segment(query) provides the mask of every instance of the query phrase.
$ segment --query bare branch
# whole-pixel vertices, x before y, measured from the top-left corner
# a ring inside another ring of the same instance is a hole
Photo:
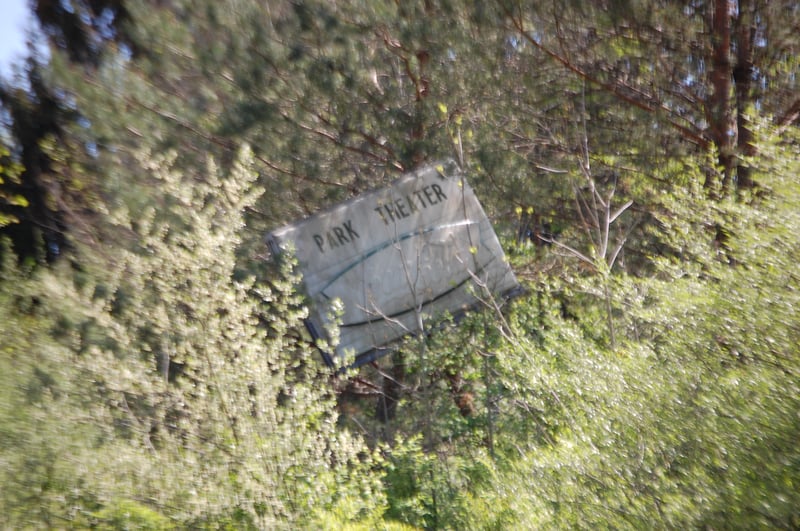
[[[606,82],[592,75],[578,66],[563,55],[545,46],[534,38],[525,28],[521,15],[514,14],[504,2],[500,1],[501,6],[512,23],[513,27],[523,39],[561,65],[581,78],[601,88],[622,101],[642,110],[652,113],[664,113],[668,124],[678,130],[685,139],[705,149],[710,146],[710,141],[704,134],[679,123],[674,116],[674,112],[661,102],[648,103],[625,93],[624,86],[620,84],[618,80],[614,82]]]
[[[629,201],[619,208],[615,213],[611,215],[609,219],[609,223],[613,223],[619,216],[633,204],[633,200],[629,200]]]

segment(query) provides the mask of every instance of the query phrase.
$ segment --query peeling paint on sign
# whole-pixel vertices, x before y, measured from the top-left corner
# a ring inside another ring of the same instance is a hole
[[[387,187],[368,192],[310,217],[271,232],[266,239],[274,253],[286,252],[290,245],[294,248],[305,289],[313,304],[306,324],[314,339],[326,339],[328,309],[336,299],[341,300],[343,311],[339,328],[339,343],[334,353],[324,353],[327,363],[335,364],[346,354],[354,354],[356,367],[387,352],[386,345],[403,336],[419,332],[421,320],[447,313],[458,314],[478,304],[478,295],[504,296],[519,288],[490,223],[472,190],[454,162],[448,161],[401,177]]]

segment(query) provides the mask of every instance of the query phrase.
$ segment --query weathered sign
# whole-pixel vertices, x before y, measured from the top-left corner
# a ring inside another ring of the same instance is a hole
[[[507,262],[491,225],[472,190],[454,162],[448,161],[402,176],[387,187],[368,192],[303,220],[273,231],[266,238],[274,254],[283,252],[291,245],[294,249],[305,289],[312,302],[307,328],[315,339],[327,338],[329,308],[336,298],[342,303],[339,343],[334,352],[323,353],[327,363],[333,364],[348,351],[356,356],[354,365],[360,365],[385,353],[387,344],[407,334],[419,332],[422,320],[446,313],[457,314],[467,310],[488,294],[503,296],[518,288],[518,284]]]

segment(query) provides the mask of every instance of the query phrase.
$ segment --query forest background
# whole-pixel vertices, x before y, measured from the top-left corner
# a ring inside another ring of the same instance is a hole
[[[800,90],[800,4],[790,0],[467,1],[31,0],[44,50],[37,46],[0,85],[0,485],[0,528],[636,529],[795,529],[800,527],[800,272]],[[304,303],[292,265],[267,261],[264,232],[380,185],[424,164],[449,157],[462,164],[528,293],[510,302],[492,301],[457,324],[445,318],[371,366],[334,377],[302,333]]]

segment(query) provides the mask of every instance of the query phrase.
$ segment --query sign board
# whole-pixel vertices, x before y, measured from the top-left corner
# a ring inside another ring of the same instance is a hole
[[[402,176],[387,187],[371,191],[305,219],[273,231],[266,237],[273,254],[293,248],[303,277],[304,288],[313,303],[306,326],[315,339],[327,338],[329,308],[336,298],[343,304],[336,352],[323,353],[327,362],[332,365],[348,352],[356,356],[354,365],[361,365],[387,352],[386,345],[402,336],[419,332],[423,320],[449,312],[455,315],[467,310],[489,294],[501,297],[519,288],[518,283],[505,258],[493,229],[474,193],[452,160]]]

